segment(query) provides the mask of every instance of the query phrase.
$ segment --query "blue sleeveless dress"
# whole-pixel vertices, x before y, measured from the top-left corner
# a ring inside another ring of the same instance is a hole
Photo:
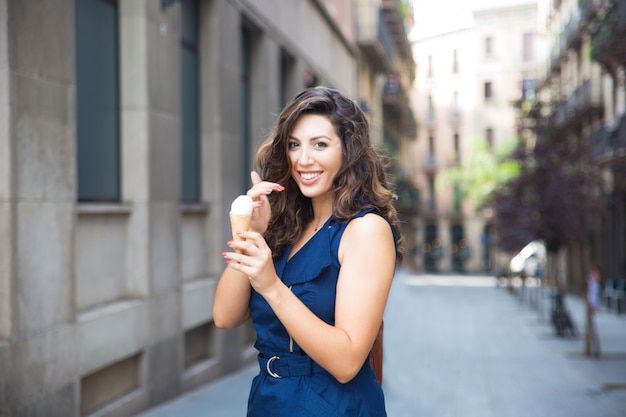
[[[260,372],[253,380],[248,403],[248,417],[385,417],[386,413],[383,392],[367,359],[357,375],[349,383],[341,384],[329,373],[309,358],[290,336],[269,305],[259,294],[253,291],[250,302],[251,317],[257,334],[255,346],[259,353]],[[336,287],[340,266],[338,259],[338,247],[347,223],[338,223],[331,217],[317,233],[289,260],[290,248],[275,263],[276,272],[281,279],[302,302],[316,315],[327,323],[334,325]],[[367,208],[354,217],[360,217],[375,210]]]

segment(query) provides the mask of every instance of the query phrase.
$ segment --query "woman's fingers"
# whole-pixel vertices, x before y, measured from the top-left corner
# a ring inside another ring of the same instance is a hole
[[[263,181],[253,186],[247,193],[253,200],[257,200],[262,197],[270,194],[275,191],[283,191],[284,187],[281,185],[276,183],[268,182]]]
[[[260,199],[263,195],[267,195],[274,191],[283,191],[284,187],[278,183],[263,181],[259,175],[255,171],[251,171],[251,179],[254,186],[246,193],[254,200]]]
[[[251,177],[252,184],[254,185],[258,184],[262,182],[262,180],[260,176],[256,171],[252,171],[250,175]]]

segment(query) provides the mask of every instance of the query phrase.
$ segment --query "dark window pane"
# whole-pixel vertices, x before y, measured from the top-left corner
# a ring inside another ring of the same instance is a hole
[[[83,0],[75,2],[76,12],[75,20],[76,30],[77,135],[78,201],[120,201],[119,157],[119,90],[118,41],[118,11],[116,2],[100,0]]]
[[[181,192],[183,201],[190,202],[196,202],[200,200],[200,152],[199,129],[199,71],[198,48],[198,9],[197,0],[181,2],[182,19],[181,60],[181,91],[182,159]]]

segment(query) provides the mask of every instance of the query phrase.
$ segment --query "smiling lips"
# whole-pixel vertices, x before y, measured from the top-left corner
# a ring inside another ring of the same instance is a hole
[[[315,179],[321,175],[321,171],[316,171],[318,172],[300,172],[299,174],[301,178],[305,181],[311,181]]]

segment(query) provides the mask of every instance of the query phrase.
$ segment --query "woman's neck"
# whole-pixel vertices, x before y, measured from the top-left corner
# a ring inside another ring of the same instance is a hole
[[[333,203],[332,199],[326,196],[313,199],[312,200],[313,216],[312,223],[315,227],[320,226],[330,217],[332,213]]]

